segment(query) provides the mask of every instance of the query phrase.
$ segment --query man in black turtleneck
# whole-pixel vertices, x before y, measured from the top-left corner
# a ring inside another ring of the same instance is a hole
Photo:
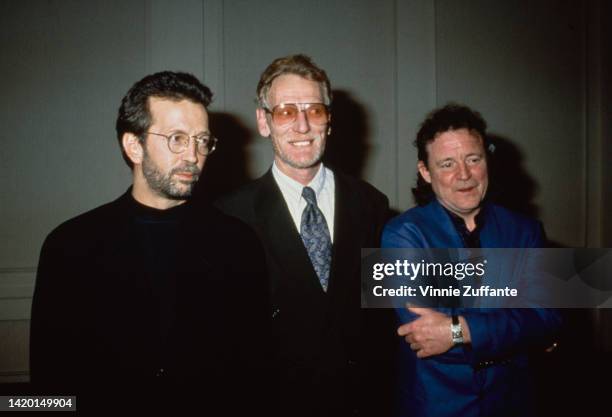
[[[84,411],[117,410],[126,406],[136,408],[180,407],[196,400],[199,411],[215,410],[215,415],[233,415],[244,409],[254,411],[263,405],[269,372],[266,368],[270,308],[268,304],[263,250],[258,240],[248,227],[211,207],[188,201],[206,160],[215,149],[216,139],[209,130],[207,109],[212,93],[189,73],[161,72],[143,78],[132,87],[123,99],[116,124],[117,134],[124,158],[133,171],[133,187],[116,200],[63,223],[48,236],[42,248],[32,309],[31,332],[31,380],[37,395],[77,395],[77,410]]]

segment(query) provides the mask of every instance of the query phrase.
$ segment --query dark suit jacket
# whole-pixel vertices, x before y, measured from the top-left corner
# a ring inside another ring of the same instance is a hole
[[[166,244],[176,246],[176,263],[162,285],[154,283],[139,246],[142,237],[133,220],[145,209],[135,202],[129,191],[117,200],[74,218],[59,226],[47,237],[41,252],[32,309],[31,330],[31,379],[38,394],[76,394],[78,411],[97,412],[104,409],[112,414],[121,407],[158,410],[165,404],[175,410],[197,398],[199,410],[215,410],[215,415],[236,415],[238,406],[248,404],[248,411],[258,407],[246,400],[261,401],[269,390],[262,376],[267,373],[269,306],[263,250],[256,236],[247,226],[212,207],[186,206],[178,224],[177,239]],[[233,400],[238,396],[244,400],[240,402]]]
[[[386,346],[384,338],[392,337],[394,330],[375,325],[380,312],[360,311],[360,248],[378,247],[383,225],[388,216],[388,199],[369,184],[335,172],[335,212],[333,252],[328,293],[323,291],[298,232],[293,222],[281,192],[270,172],[265,175],[219,201],[218,206],[227,213],[236,216],[254,228],[264,245],[270,280],[274,338],[280,371],[278,392],[273,394],[278,401],[281,416],[308,415],[312,416],[331,415],[338,416],[347,415],[360,408],[360,399],[377,397],[366,385],[369,381],[379,384],[381,380],[370,372],[372,368],[385,369],[383,365],[368,367],[373,361],[392,357],[393,353],[382,348],[383,354],[370,350],[374,347]],[[375,335],[364,332],[366,322],[379,333]]]

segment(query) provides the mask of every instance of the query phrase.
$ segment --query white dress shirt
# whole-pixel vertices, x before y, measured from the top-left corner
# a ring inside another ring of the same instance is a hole
[[[329,230],[332,244],[334,240],[334,219],[335,185],[333,172],[322,164],[317,173],[308,186],[312,188],[315,193],[317,200],[317,205],[324,215]],[[302,197],[302,191],[304,186],[280,171],[274,161],[272,168],[272,173],[275,180],[280,189],[288,208],[297,230],[300,233],[301,220],[302,214],[307,204]]]

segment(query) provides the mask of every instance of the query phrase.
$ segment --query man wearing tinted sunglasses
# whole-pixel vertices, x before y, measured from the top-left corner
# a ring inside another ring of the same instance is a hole
[[[254,227],[264,245],[269,272],[274,336],[279,368],[278,387],[271,395],[276,399],[278,412],[283,416],[339,416],[352,415],[361,407],[360,400],[375,397],[371,391],[362,393],[367,380],[381,380],[366,375],[363,351],[368,350],[362,340],[366,338],[360,308],[360,247],[378,247],[382,226],[388,214],[388,199],[369,184],[349,177],[324,165],[321,161],[331,129],[331,90],[329,80],[325,72],[303,54],[276,59],[263,71],[257,89],[257,126],[261,135],[270,139],[274,152],[274,161],[270,170],[263,176],[220,201],[220,207]]]

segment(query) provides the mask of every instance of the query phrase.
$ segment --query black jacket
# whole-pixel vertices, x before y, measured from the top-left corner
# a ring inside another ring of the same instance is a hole
[[[256,402],[265,400],[269,333],[269,307],[263,250],[254,233],[245,225],[211,207],[187,203],[172,210],[180,210],[175,239],[168,242],[169,252],[176,258],[162,284],[152,281],[157,274],[144,261],[142,227],[134,220],[152,210],[135,202],[129,190],[121,198],[61,224],[47,237],[41,252],[32,309],[31,330],[31,379],[35,390],[42,394],[77,394],[78,409],[82,411],[116,410],[119,404],[141,410],[147,408],[159,410],[162,405],[175,409],[196,400],[199,410],[222,410],[214,415],[235,415],[242,403],[232,400],[238,396]]]
[[[388,371],[388,366],[394,355],[389,343],[393,343],[394,331],[388,320],[393,320],[391,313],[386,316],[383,325],[379,319],[386,312],[366,311],[360,309],[360,248],[379,247],[382,228],[388,217],[388,199],[371,185],[334,171],[335,189],[335,207],[334,238],[329,286],[326,294],[322,288],[272,172],[268,171],[265,175],[222,199],[216,204],[224,211],[239,218],[254,229],[264,245],[269,273],[273,320],[274,344],[278,358],[279,383],[274,396],[280,416],[335,416],[354,415],[357,410],[365,414],[362,399],[379,400],[379,416],[383,415],[384,403],[374,390],[386,389],[392,378]]]

